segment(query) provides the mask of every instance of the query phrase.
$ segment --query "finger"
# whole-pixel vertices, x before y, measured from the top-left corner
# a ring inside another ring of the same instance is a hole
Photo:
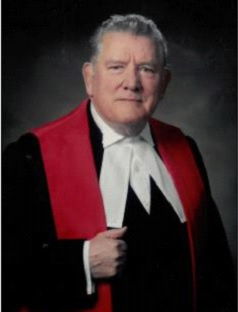
[[[127,251],[128,247],[127,248],[127,243],[126,242],[122,240],[118,240],[117,243],[118,241],[118,246],[117,246],[119,250],[123,251]]]
[[[122,245],[117,247],[118,258],[125,257],[127,257],[127,248],[126,244],[122,244]]]
[[[121,263],[124,263],[126,261],[127,257],[126,253],[124,252],[122,252],[118,255],[117,260],[118,261]]]
[[[103,232],[103,234],[106,236],[104,237],[115,239],[123,237],[127,230],[127,229],[126,225],[125,227],[123,227],[119,229],[114,229]]]

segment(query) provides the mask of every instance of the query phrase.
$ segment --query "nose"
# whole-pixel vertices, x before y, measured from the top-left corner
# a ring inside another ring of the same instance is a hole
[[[125,75],[123,83],[123,87],[125,90],[129,90],[134,92],[138,92],[142,90],[142,86],[140,76],[138,70],[134,68],[129,68],[125,73]]]

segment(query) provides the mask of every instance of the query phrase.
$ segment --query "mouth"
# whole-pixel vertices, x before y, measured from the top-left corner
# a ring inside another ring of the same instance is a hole
[[[142,99],[138,98],[119,98],[121,99],[117,99],[117,101],[121,101],[134,102],[142,102]]]

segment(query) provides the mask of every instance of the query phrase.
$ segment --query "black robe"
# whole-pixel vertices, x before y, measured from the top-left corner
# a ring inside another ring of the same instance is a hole
[[[2,195],[3,205],[2,218],[3,222],[2,239],[2,293],[3,311],[16,311],[22,305],[30,306],[33,311],[66,311],[93,306],[97,299],[97,293],[90,296],[86,295],[86,284],[82,256],[82,252],[84,240],[57,240],[45,174],[38,141],[33,135],[27,134],[16,143],[11,144],[6,150],[3,156],[3,184]],[[111,280],[114,311],[119,312],[149,311],[147,312],[162,311],[191,311],[191,272],[187,239],[186,225],[180,223],[177,216],[151,179],[152,191],[152,199],[151,216],[147,215],[133,191],[129,188],[124,224],[128,226],[128,232],[125,238],[128,244],[128,263],[124,273],[119,277]],[[208,236],[204,247],[205,261],[198,283],[198,312],[235,311],[235,297],[232,264],[224,232],[219,215],[211,196],[206,172],[199,152],[194,142],[188,138],[191,147],[193,151],[205,185],[209,202],[207,214],[208,226]],[[99,175],[103,156],[102,137],[89,112],[91,140],[98,177]],[[159,204],[161,208],[158,215],[158,209],[152,209]]]

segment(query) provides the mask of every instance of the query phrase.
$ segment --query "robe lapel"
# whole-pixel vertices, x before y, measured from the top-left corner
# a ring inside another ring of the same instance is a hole
[[[97,233],[106,229],[106,222],[101,194],[98,181],[90,139],[90,135],[87,114],[87,101],[84,101],[79,108],[69,115],[63,118],[55,124],[50,124],[43,128],[35,129],[34,134],[38,136],[40,143],[47,179],[57,234],[59,239],[89,239],[96,235]]]
[[[168,170],[171,175],[179,195],[185,211],[187,223],[190,247],[193,278],[194,310],[196,306],[196,296],[197,274],[197,265],[196,258],[198,260],[201,241],[199,229],[203,227],[204,216],[203,215],[205,200],[203,183],[195,161],[190,148],[186,139],[179,129],[154,120],[152,120],[151,123],[153,133],[155,137],[157,148]]]

